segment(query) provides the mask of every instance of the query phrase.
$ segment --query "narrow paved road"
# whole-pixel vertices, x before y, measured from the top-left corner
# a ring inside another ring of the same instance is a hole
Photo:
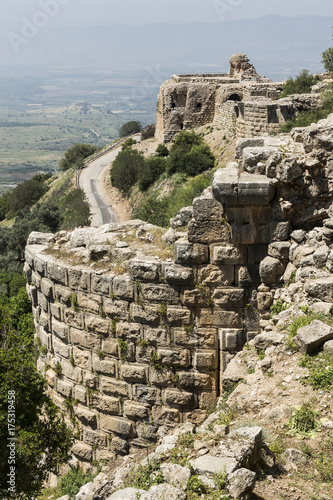
[[[121,145],[120,147],[106,154],[102,157],[95,160],[81,171],[79,181],[79,185],[85,192],[87,196],[92,216],[92,220],[91,225],[95,227],[112,222],[117,222],[115,214],[108,201],[103,185],[103,177],[105,172],[121,150]]]
[[[112,222],[117,222],[116,216],[108,200],[108,198],[104,188],[103,179],[105,173],[120,151],[122,146],[119,147],[92,162],[80,172],[79,185],[85,192],[87,196],[92,217],[91,225],[95,227]],[[140,135],[133,137],[138,142],[142,139]]]

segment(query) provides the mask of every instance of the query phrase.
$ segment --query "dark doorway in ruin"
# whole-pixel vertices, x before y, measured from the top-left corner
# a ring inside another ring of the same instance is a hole
[[[196,107],[198,112],[200,112],[202,109],[202,103],[200,102],[198,102]]]
[[[231,95],[228,98],[229,101],[238,101],[236,102],[242,101],[241,95],[240,97],[239,95],[235,93]]]
[[[173,109],[177,108],[176,107],[176,106],[175,102],[172,102],[171,107]]]
[[[184,128],[184,124],[182,123],[180,123],[180,129],[183,130]]]

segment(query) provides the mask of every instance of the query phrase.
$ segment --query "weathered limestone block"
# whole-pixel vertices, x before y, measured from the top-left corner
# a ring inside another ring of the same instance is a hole
[[[232,204],[238,204],[238,183],[239,179],[238,172],[238,163],[229,163],[226,167],[222,169],[218,169],[215,174],[212,185],[212,190],[214,198],[221,203]]]
[[[140,261],[134,258],[129,265],[129,270],[131,278],[135,280],[153,281],[157,280],[159,275],[160,263],[156,261]]]
[[[51,256],[39,253],[38,254],[38,249],[40,252],[46,249],[48,247],[40,247],[42,246],[38,247],[37,253],[34,254],[33,266],[32,267],[36,272],[40,274],[41,277],[50,277],[46,275],[46,271],[48,263],[53,261],[53,259]],[[31,247],[29,248],[33,248],[35,247]]]
[[[83,370],[78,367],[73,366],[71,363],[65,360],[62,360],[61,364],[62,368],[62,375],[66,378],[71,380],[79,384],[82,383],[83,377]]]
[[[166,389],[163,393],[163,401],[165,405],[169,405],[174,406],[172,405],[183,406],[187,406],[192,407],[195,403],[195,398],[193,393],[182,391],[175,389]]]
[[[201,306],[201,307],[210,305],[211,299],[210,293],[207,291],[201,290],[198,288],[196,288],[192,290],[185,290],[183,296],[183,304],[187,306],[196,307]]]
[[[63,318],[63,322],[75,328],[82,329],[84,328],[84,313],[76,310],[67,308],[63,308],[63,312],[62,316]]]
[[[193,218],[197,221],[222,221],[223,213],[223,209],[222,204],[217,201],[212,195],[203,195],[193,200]]]
[[[56,335],[58,337],[63,341],[67,343],[69,339],[69,327],[64,323],[62,323],[54,319],[52,319],[52,333]]]
[[[284,158],[281,163],[277,166],[276,173],[276,177],[280,182],[285,183],[289,183],[301,176],[303,172],[303,170],[296,157],[292,156],[294,157]]]
[[[130,401],[125,401],[124,406],[124,414],[127,418],[132,419],[138,419],[144,421],[149,421],[149,406],[144,404],[139,403]]]
[[[52,233],[45,233],[34,231],[32,232],[31,232],[28,238],[27,243],[28,246],[33,245],[41,245],[50,246],[48,245],[54,242],[54,236],[56,236]]]
[[[112,290],[112,284],[114,276],[109,274],[97,275],[99,274],[92,274],[91,279],[91,291],[98,294],[109,295],[111,290]]]
[[[72,292],[69,288],[59,285],[54,285],[54,299],[58,302],[69,307],[71,307],[72,298],[73,296]]]
[[[195,387],[200,389],[207,388],[211,387],[212,383],[212,379],[210,375],[202,373],[186,371],[178,372],[179,378],[179,384],[184,387],[191,388]]]
[[[168,330],[164,328],[158,328],[154,329],[149,327],[145,327],[144,330],[144,336],[146,341],[150,344],[159,345],[161,346],[168,345],[169,341],[169,339]]]
[[[86,350],[82,350],[76,347],[73,347],[73,356],[75,365],[78,366],[83,369],[91,371],[92,366],[91,357],[91,352]]]
[[[106,448],[107,446],[107,439],[106,435],[101,432],[97,431],[94,431],[87,428],[83,429],[83,442],[95,448],[97,444],[99,448]]]
[[[41,327],[46,331],[49,333],[50,333],[50,318],[49,314],[48,314],[43,311],[41,311],[39,315],[38,322]]]
[[[187,467],[183,467],[177,464],[165,463],[161,465],[161,470],[166,482],[178,488],[185,490],[187,486],[188,481],[191,476],[191,470]]]
[[[173,304],[177,304],[178,294],[178,288],[165,284],[141,284],[141,295],[144,300],[150,302],[165,302]]]
[[[192,284],[194,280],[194,272],[192,268],[182,266],[171,263],[162,263],[161,278],[164,280],[171,282],[171,283]]]
[[[112,432],[119,435],[124,436],[130,437],[133,433],[133,424],[130,420],[123,418],[114,417],[110,417],[105,415],[101,415],[100,422],[103,430]]]
[[[118,380],[107,377],[101,377],[100,382],[100,390],[106,394],[116,397],[122,397],[129,398],[131,394],[130,385],[123,381]]]
[[[96,233],[96,228],[91,227],[88,227],[84,228],[77,228],[71,233],[70,242],[70,247],[73,248],[82,247],[86,247],[89,241],[90,236],[94,236]]]
[[[213,264],[220,264],[229,265],[244,264],[244,257],[242,249],[241,249],[234,245],[230,244],[226,244],[224,245],[212,245],[210,248],[211,256],[212,254],[211,260]]]
[[[257,296],[257,300],[258,310],[261,311],[268,310],[272,304],[273,302],[273,294],[270,292],[259,292]]]
[[[70,337],[71,343],[92,351],[98,352],[101,348],[101,339],[96,335],[82,330],[78,330],[74,328],[70,328]]]
[[[299,347],[299,349],[302,353],[309,354],[311,353],[324,343],[329,340],[333,340],[333,328],[326,324],[318,320],[314,320],[311,324],[303,327],[299,329],[295,338],[295,342]]]
[[[188,241],[192,243],[209,244],[221,241],[230,242],[230,233],[226,224],[221,221],[199,221],[192,219],[188,225]]]
[[[204,474],[209,473],[209,474],[222,473],[226,472],[229,474],[234,471],[237,467],[237,462],[234,458],[228,457],[217,457],[209,455],[205,455],[194,460],[192,464],[195,470],[200,474]]]
[[[145,365],[135,364],[122,364],[121,369],[120,367],[121,378],[127,380],[125,381],[140,383],[146,383],[148,377],[147,368]]]
[[[293,254],[293,264],[298,268],[303,258],[313,254],[315,252],[316,248],[312,246],[308,246],[302,245],[296,248]]]
[[[213,295],[214,304],[224,308],[228,310],[238,309],[244,307],[244,300],[245,302],[244,295],[245,291],[241,288],[215,288]]]
[[[271,202],[274,197],[275,193],[275,188],[274,184],[271,179],[263,175],[250,174],[246,172],[242,172],[239,177],[238,190],[238,202],[243,205],[267,205]]]
[[[117,298],[130,301],[134,300],[134,294],[135,284],[131,280],[124,278],[118,277],[114,277],[113,282],[112,288],[112,292],[115,296]]]
[[[53,296],[53,282],[46,278],[42,278],[41,283],[41,292],[50,300],[52,300]]]
[[[113,356],[118,356],[118,350],[119,346],[118,339],[114,338],[107,338],[102,340],[102,352]]]
[[[160,357],[160,361],[162,365],[173,367],[189,367],[191,359],[190,355],[190,351],[186,349],[179,350],[171,349],[163,349],[159,348],[157,351],[157,355]]]
[[[112,415],[120,415],[120,405],[119,398],[113,397],[103,396],[99,394],[92,393],[89,397],[89,406],[93,409]]]
[[[256,348],[264,350],[272,346],[281,344],[283,342],[284,338],[283,334],[280,334],[272,332],[263,332],[258,335],[253,339],[253,343]]]
[[[316,267],[316,268],[321,269],[325,266],[330,252],[329,247],[325,245],[323,245],[316,250],[313,255],[314,263]]]
[[[200,352],[196,351],[194,354],[193,359],[193,366],[198,370],[214,370],[217,368],[218,364],[217,351],[210,351]]]
[[[63,396],[67,398],[69,398],[72,396],[73,386],[74,388],[73,383],[67,382],[63,380],[59,379],[58,379],[56,384],[57,392],[61,394]]]
[[[208,262],[208,246],[196,243],[191,243],[185,239],[181,239],[175,242],[175,260],[176,264],[183,264],[187,265],[196,264],[202,264]]]
[[[181,308],[177,307],[169,306],[168,305],[167,310],[166,318],[169,325],[172,326],[191,325],[193,322],[193,314],[190,310],[185,307]]]
[[[245,445],[242,449],[242,454],[241,461],[238,457],[239,464],[243,467],[249,468],[253,468],[260,460],[261,456],[262,436],[262,428],[258,427],[245,427],[234,430],[231,434],[231,437],[236,438],[236,440],[244,440]]]
[[[182,207],[178,213],[174,218],[170,219],[170,224],[173,229],[175,229],[186,226],[193,216],[193,209],[192,205],[187,207]]]
[[[329,303],[333,302],[333,276],[328,278],[322,278],[310,280],[306,283],[305,288],[306,291],[309,296],[314,298],[323,302]]]
[[[124,321],[128,321],[129,319],[129,303],[125,301],[111,299],[107,297],[103,297],[103,301],[102,312],[110,316],[115,316],[119,319],[123,320]]]
[[[154,387],[139,384],[134,386],[133,387],[133,394],[136,399],[141,402],[144,403],[151,405],[155,404],[159,399],[161,394],[160,390]]]
[[[263,260],[261,261],[259,271],[262,282],[268,285],[276,283],[277,279],[284,273],[285,267],[280,260],[268,256]]]
[[[219,329],[220,341],[220,345],[223,350],[232,351],[239,350],[243,346],[244,342],[244,334],[243,330],[235,329],[224,329]]]
[[[90,290],[91,273],[92,272],[83,270],[72,268],[68,268],[68,283],[69,287],[75,290],[81,290],[89,292]]]
[[[78,307],[79,305],[80,309],[82,309],[86,311],[91,311],[97,313],[100,311],[102,300],[101,296],[96,294],[90,293],[89,294],[81,292],[78,292],[76,296],[77,296]]]
[[[240,159],[244,158],[243,157],[243,152],[245,148],[252,148],[250,149],[257,147],[263,147],[264,145],[264,138],[262,137],[255,137],[253,138],[243,138],[237,139],[235,149],[235,158]]]
[[[279,260],[288,261],[289,259],[289,255],[291,244],[290,242],[284,241],[277,241],[275,242],[270,244],[268,248],[268,255]]]
[[[50,261],[48,261],[47,266],[47,277],[53,282],[55,282],[65,286],[68,284],[67,275],[67,269],[64,265]]]
[[[199,266],[199,283],[203,285],[212,286],[231,286],[234,282],[235,276],[234,271],[234,267],[230,265],[228,266],[225,265],[221,266],[208,265],[206,266]]]
[[[288,222],[282,222],[274,221],[270,224],[271,240],[274,241],[284,241],[288,239],[289,235],[290,223]]]
[[[189,330],[181,328],[173,330],[173,343],[178,346],[189,348],[199,348],[201,345],[201,340],[197,332],[194,332],[194,325],[188,329]]]
[[[144,323],[151,324],[158,323],[160,319],[159,310],[159,306],[149,306],[145,305],[144,307],[136,303],[132,303],[130,307],[130,315],[133,319],[135,321],[139,323]]]
[[[105,335],[109,333],[110,324],[109,320],[101,318],[91,314],[86,313],[84,317],[85,323],[85,325],[88,330],[98,334],[99,333]]]
[[[161,406],[154,406],[152,410],[154,424],[159,425],[173,425],[181,422],[181,415],[179,411],[179,410]]]
[[[174,373],[170,370],[165,369],[161,370],[157,369],[151,369],[150,372],[150,378],[149,382],[154,386],[163,387],[172,385],[174,380]]]
[[[74,390],[74,398],[85,406],[87,405],[87,391],[86,387],[78,385],[75,385]]]
[[[38,290],[39,291],[41,291],[41,280],[42,280],[41,276],[37,273],[33,271],[32,270],[31,277],[31,284],[35,286]]]
[[[97,355],[96,354],[92,354],[92,367],[94,371],[111,376],[115,376],[116,374],[116,362],[110,359],[105,358],[101,358]]]
[[[255,486],[256,482],[256,473],[244,468],[241,468],[230,474],[229,473],[228,479],[229,483],[228,487],[229,493],[231,497],[236,499],[240,498],[244,498],[250,494],[253,490]]]
[[[74,455],[81,460],[86,462],[90,462],[93,458],[93,454],[91,446],[88,445],[80,442],[76,442],[73,446],[71,450]]]
[[[217,307],[212,308],[202,308],[198,313],[198,326],[203,327],[208,326],[206,327],[227,328],[237,328],[241,327],[242,323],[240,315],[235,311],[226,311]]]
[[[70,355],[70,353],[69,346],[60,341],[54,336],[53,335],[52,342],[52,346],[55,354],[67,359],[69,359]]]

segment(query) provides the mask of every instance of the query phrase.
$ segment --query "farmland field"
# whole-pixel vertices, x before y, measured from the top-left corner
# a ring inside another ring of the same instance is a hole
[[[55,172],[58,168],[58,162],[68,148],[78,142],[93,143],[99,148],[118,138],[118,131],[122,124],[130,120],[139,120],[144,125],[155,122],[155,108],[158,89],[158,84],[148,88],[142,88],[140,75],[110,73],[86,74],[79,69],[73,70],[64,69],[35,71],[28,74],[6,69],[0,77],[0,192],[6,187],[33,176],[38,172]]]

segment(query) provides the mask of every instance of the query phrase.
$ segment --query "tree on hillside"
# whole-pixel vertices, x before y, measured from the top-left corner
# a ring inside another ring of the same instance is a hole
[[[31,179],[23,182],[17,185],[15,189],[11,192],[8,198],[8,212],[11,217],[15,215],[18,211],[27,208],[29,208],[37,202],[47,191],[48,187],[45,181],[50,176],[38,174]]]
[[[138,121],[130,121],[122,125],[122,126],[119,131],[119,136],[122,138],[127,136],[141,131],[142,130],[142,126],[140,122]]]
[[[311,91],[311,87],[318,82],[318,77],[312,75],[307,69],[303,69],[298,76],[293,79],[292,77],[287,80],[284,85],[281,93],[281,97],[285,97],[289,95],[295,94],[310,93]]]
[[[59,163],[60,169],[64,171],[72,167],[79,169],[83,164],[85,159],[91,155],[96,152],[97,149],[95,145],[81,143],[77,143],[71,147],[65,152],[64,157]]]
[[[190,132],[185,131],[178,134],[173,141],[168,158],[167,171],[169,175],[177,172],[181,172],[187,175],[194,176],[199,174],[214,167],[215,159],[208,145],[204,141],[203,137],[195,134],[194,131]]]
[[[49,472],[56,472],[58,466],[67,462],[70,458],[69,453],[72,443],[72,433],[66,426],[62,412],[58,409],[46,393],[46,383],[42,376],[37,372],[35,363],[36,353],[33,337],[33,321],[31,311],[31,306],[24,287],[16,297],[9,299],[0,294],[0,448],[2,452],[0,456],[0,497],[9,499],[30,498],[38,495]],[[10,485],[8,481],[11,476],[13,480],[13,489],[9,490]],[[7,446],[12,443],[16,443],[11,449]],[[9,439],[15,436],[15,441]]]
[[[154,137],[155,135],[156,125],[154,124],[150,124],[152,125],[149,125],[142,130],[142,132],[141,136],[142,140],[146,140]]]
[[[326,71],[330,73],[332,73],[333,71],[333,48],[331,47],[322,53],[322,62]]]
[[[128,195],[131,188],[137,182],[138,178],[139,172],[143,166],[145,161],[143,155],[137,151],[128,148],[121,151],[113,162],[111,170],[111,179],[112,185],[120,190],[124,195]]]

